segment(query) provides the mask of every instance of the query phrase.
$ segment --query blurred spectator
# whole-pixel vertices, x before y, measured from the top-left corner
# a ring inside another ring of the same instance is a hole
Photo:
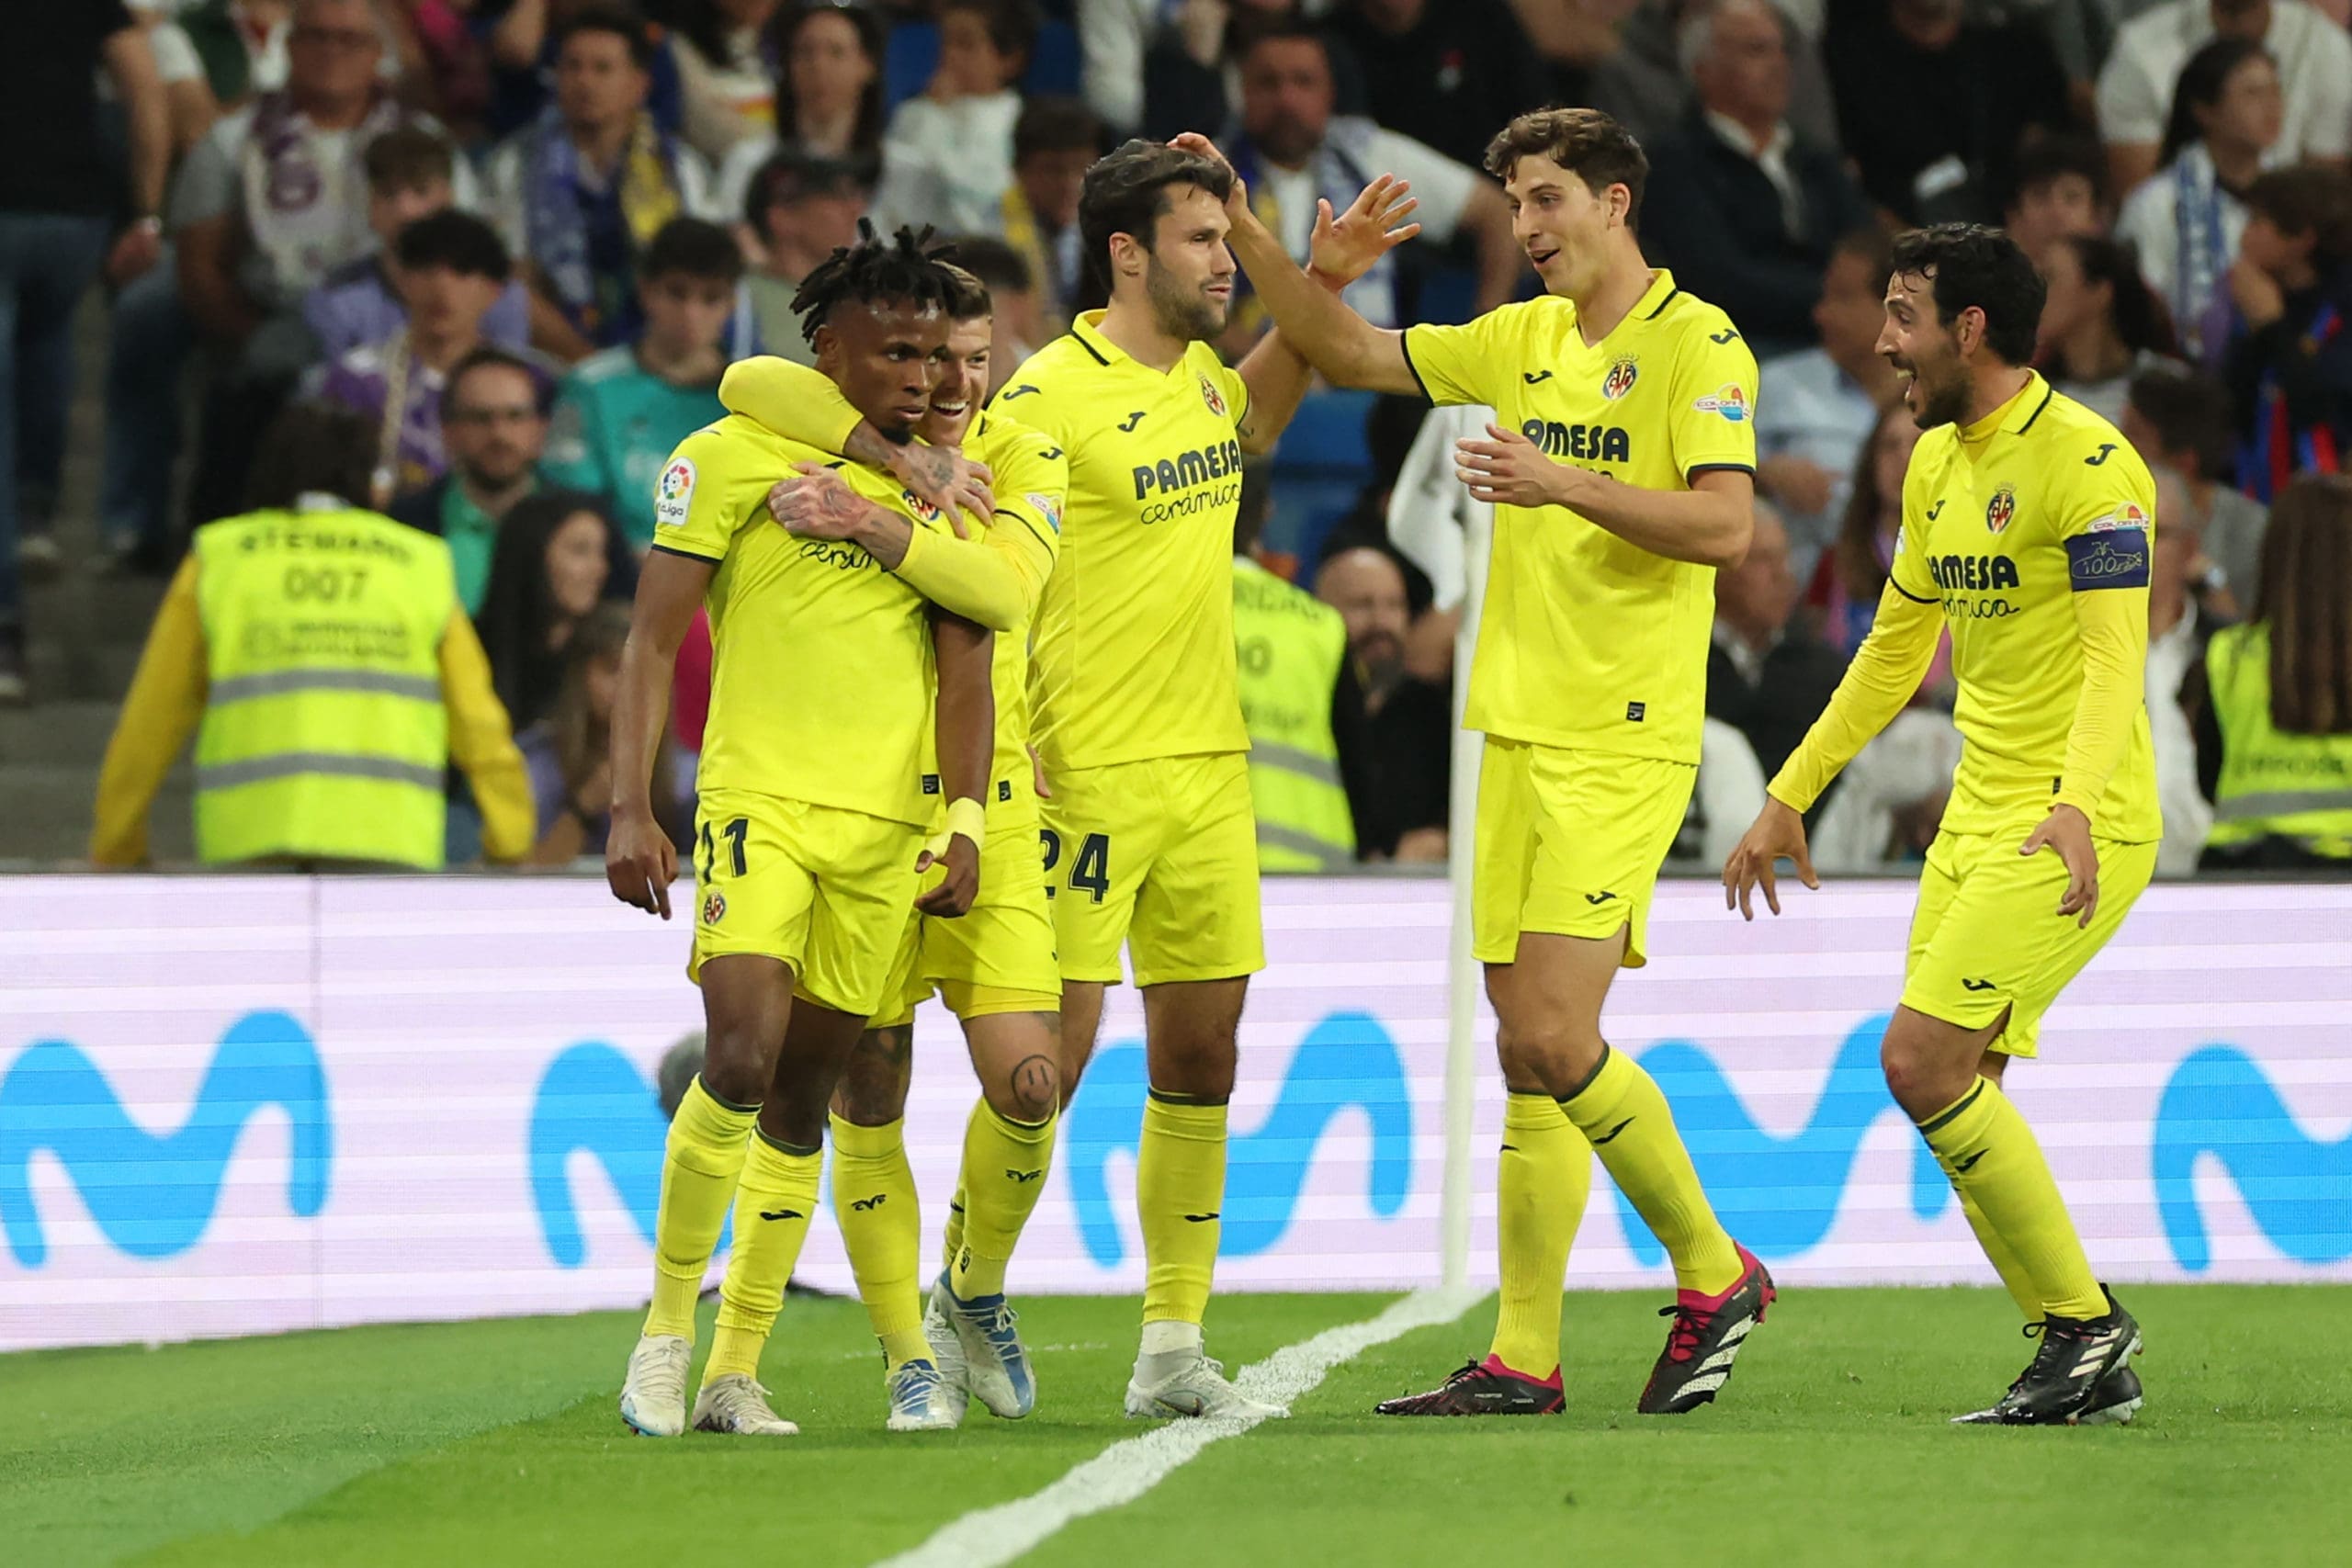
[[[1838,528],[1856,460],[1880,422],[1880,412],[1894,389],[1894,374],[1875,349],[1884,321],[1883,297],[1892,264],[1884,232],[1873,225],[1854,230],[1838,243],[1828,260],[1811,314],[1820,337],[1819,346],[1767,359],[1761,367],[1756,423],[1758,491],[1778,506],[1791,536],[1791,565],[1799,581],[1807,581]]]
[[[1077,20],[1082,56],[1081,85],[1089,105],[1117,137],[1173,135],[1178,129],[1217,128],[1227,120],[1231,96],[1225,79],[1236,32],[1258,22],[1327,11],[1331,0],[1077,0]]]
[[[1682,121],[1690,105],[1691,83],[1680,50],[1680,29],[1693,6],[1693,0],[1580,0],[1579,5],[1550,6],[1543,0],[1522,0],[1518,7],[1522,22],[1532,27],[1537,17],[1549,10],[1569,14],[1572,31],[1591,33],[1572,45],[1588,62],[1566,72],[1565,91],[1555,96],[1601,108],[1627,126],[1646,146]],[[1838,133],[1815,29],[1810,36],[1790,22],[1782,31],[1791,58],[1792,90],[1787,115],[1796,134],[1814,146],[1836,146]]]
[[[2089,235],[2061,239],[2037,259],[2047,286],[2046,302],[2040,321],[2037,367],[2061,391],[2114,423],[2122,418],[2130,376],[2151,360],[2170,355],[2176,347],[2164,310],[2140,276],[2132,252],[2116,241]]]
[[[946,233],[985,231],[999,226],[1001,198],[1013,177],[1013,129],[1023,104],[1016,85],[1026,68],[1041,24],[1035,0],[941,0],[939,64],[924,94],[900,104],[893,114],[884,141],[882,181],[876,198],[876,227],[885,234],[901,225],[918,229],[928,222]]]
[[[1788,535],[1775,510],[1768,502],[1756,505],[1752,542],[1740,565],[1718,572],[1712,643],[1707,670],[1706,712],[1743,732],[1768,777],[1776,773],[1825,708],[1842,674],[1845,660],[1794,617],[1801,585],[1790,569]]]
[[[627,605],[600,603],[583,618],[572,637],[562,681],[548,716],[516,737],[537,807],[539,839],[529,858],[535,864],[560,865],[585,856],[602,856],[610,823],[610,723],[630,617]],[[656,749],[652,798],[656,818],[684,855],[690,847],[695,801],[694,777],[665,736]]]
[[[1339,685],[1335,722],[1340,772],[1355,822],[1358,855],[1363,859],[1440,863],[1447,857],[1453,705],[1447,685],[1415,678],[1405,667],[1409,622],[1406,580],[1395,558],[1382,548],[1360,546],[1340,549],[1326,559],[1316,576],[1316,595],[1338,612],[1345,627],[1346,667]]]
[[[2017,161],[2015,184],[2005,210],[2003,226],[2029,256],[2039,256],[2054,240],[2077,235],[2107,234],[2115,213],[2107,193],[2104,157],[2096,141],[2078,133],[2062,132],[2043,137],[2021,149]]]
[[[1713,717],[1702,718],[1701,759],[1684,823],[1668,852],[1668,861],[1711,871],[1723,865],[1766,802],[1768,783],[1752,748],[1741,731]]]
[[[670,454],[688,434],[726,415],[718,397],[718,384],[728,361],[721,342],[743,270],[741,258],[727,230],[695,219],[676,219],[663,228],[645,251],[638,272],[643,326],[632,343],[594,354],[573,369],[559,391],[549,439],[548,470],[557,482],[610,497],[626,536],[640,550],[654,540],[654,486]]]
[[[156,792],[192,729],[197,732],[195,825],[198,858],[208,865],[395,865],[437,870],[444,863],[445,769],[454,760],[481,802],[490,858],[521,860],[536,838],[525,772],[471,625],[455,604],[446,547],[363,507],[376,435],[365,420],[345,412],[298,403],[273,424],[252,475],[248,513],[202,526],[157,613],[98,778],[91,856],[101,866],[134,866],[147,861],[147,818]]]
[[[1430,579],[1433,609],[1423,620],[1443,619],[1442,635],[1450,641],[1457,636],[1475,586],[1483,580],[1493,529],[1493,504],[1474,499],[1455,473],[1455,443],[1463,438],[1481,439],[1497,413],[1485,405],[1457,405],[1428,409],[1400,463],[1385,512],[1385,533],[1401,555]]]
[[[1823,637],[1843,660],[1850,660],[1871,628],[1901,535],[1903,482],[1920,432],[1902,402],[1891,400],[1884,407],[1865,447],[1858,456],[1837,540],[1817,564],[1805,594]],[[1939,697],[1949,691],[1949,642],[1945,642],[1923,682],[1918,700]]]
[[[2182,695],[2191,671],[2204,665],[2207,646],[2220,623],[2199,604],[2192,585],[2208,569],[2181,477],[2170,468],[2155,470],[2156,528],[2150,571],[2149,640],[2144,685],[2155,764],[2163,831],[2158,852],[2158,873],[2172,877],[2193,874],[2211,826],[2213,810],[2199,786],[2197,748]]]
[[[749,276],[747,293],[764,350],[801,364],[814,364],[813,350],[803,336],[801,318],[791,308],[803,280],[836,249],[856,243],[858,220],[871,196],[871,177],[852,163],[784,147],[772,154],[752,180],[742,209],[745,221],[758,243],[757,264]]]
[[[730,214],[741,209],[752,176],[777,150],[790,150],[808,156],[879,168],[886,115],[882,77],[888,25],[867,6],[824,2],[797,5],[781,14],[775,24],[783,67],[776,87],[774,129],[744,138],[729,153],[719,174],[719,205]]]
[[[1865,875],[1918,864],[1938,831],[1964,743],[1951,715],[1938,708],[1914,706],[1898,715],[1842,772],[1810,829],[1814,865],[1823,874]]]
[[[2265,550],[2262,588],[2249,623],[2215,633],[2206,651],[2204,692],[2194,692],[2199,783],[2216,813],[2200,867],[2230,869],[2328,868],[2341,873],[2352,860],[2352,478],[2307,474],[2284,488],[2274,508]]]
[[[24,5],[0,8],[0,144],[8,150],[0,181],[0,703],[26,700],[18,567],[54,567],[60,558],[49,529],[62,471],[73,378],[72,337],[75,306],[102,268],[119,284],[155,265],[161,244],[160,209],[169,154],[168,116],[148,39],[119,0],[86,0],[60,13]],[[94,81],[103,67],[127,109],[133,141],[130,191],[99,132]]]
[[[2064,77],[2044,33],[2030,24],[2002,19],[1970,21],[1962,0],[1831,0],[1823,46],[1845,148],[1860,166],[1863,187],[1876,203],[1908,224],[1947,220],[1997,221],[2001,197],[2015,186],[2019,148],[2034,134],[2064,130],[2070,122]]]
[[[954,260],[988,288],[992,306],[989,395],[993,396],[1029,356],[1068,324],[1049,325],[1026,258],[1003,242],[986,235],[957,239]]]
[[[368,0],[297,0],[288,31],[288,83],[220,122],[190,156],[175,183],[172,210],[181,300],[214,357],[189,505],[199,520],[234,510],[260,434],[317,350],[301,313],[302,299],[334,268],[373,248],[363,154],[378,137],[405,123],[433,123],[402,108],[379,74],[385,54],[381,17]]]
[[[1085,172],[1103,151],[1102,125],[1080,100],[1047,96],[1029,100],[1013,130],[1013,180],[1001,197],[998,222],[990,226],[1024,258],[1055,335],[1067,329],[1080,302],[1085,284],[1084,253],[1076,219]]]
[[[2098,104],[2100,130],[2107,144],[2115,189],[2130,191],[2155,171],[2177,84],[2194,50],[2217,36],[2260,43],[2278,66],[2283,101],[2283,132],[2268,156],[2273,164],[2318,159],[2342,164],[2352,151],[2352,40],[2343,25],[2300,0],[2168,0],[2124,24],[2098,80]]]
[[[404,309],[405,324],[380,341],[352,349],[322,369],[311,396],[361,414],[379,431],[370,505],[383,509],[394,495],[428,484],[446,470],[440,413],[447,373],[484,343],[483,320],[502,296],[511,277],[508,255],[495,231],[479,218],[450,209],[416,220],[400,232],[394,254],[396,288]]]
[[[2157,364],[2132,376],[2120,430],[2153,469],[2174,472],[2182,481],[2187,511],[2179,519],[2197,531],[2208,566],[2191,580],[2194,591],[2225,618],[2236,618],[2238,607],[2253,604],[2257,593],[2263,536],[2269,515],[2262,504],[2222,482],[2230,472],[2234,448],[2228,396],[2218,384],[2177,364]],[[2159,540],[2177,517],[2158,512]]]
[[[479,615],[485,596],[496,537],[506,513],[546,482],[539,468],[548,435],[548,383],[529,363],[501,348],[482,346],[458,362],[447,376],[439,411],[447,470],[429,484],[394,499],[388,513],[397,520],[442,537],[449,546],[459,601],[469,616]]]
[[[412,34],[417,79],[428,103],[464,144],[475,144],[488,135],[487,119],[492,98],[492,65],[487,38],[474,26],[473,14],[481,0],[402,0],[398,15]]]
[[[322,357],[331,360],[361,346],[382,342],[401,331],[408,318],[394,276],[393,258],[401,233],[413,222],[451,208],[456,199],[455,156],[447,140],[421,125],[398,127],[371,141],[362,157],[368,183],[368,222],[378,247],[331,270],[303,299],[302,312]],[[481,336],[491,343],[519,350],[529,342],[530,301],[527,288],[512,276],[481,321]]]
[[[673,217],[703,214],[707,209],[708,176],[699,155],[658,127],[647,107],[652,47],[639,23],[625,11],[588,7],[572,16],[555,51],[555,101],[539,120],[498,149],[489,167],[493,201],[513,254],[526,260],[526,280],[571,329],[568,344],[544,339],[543,345],[569,358],[629,340],[639,324],[635,269],[639,253]]]
[[[1469,235],[1477,254],[1476,309],[1483,312],[1510,299],[1525,265],[1500,188],[1479,170],[1458,164],[1362,116],[1335,115],[1335,88],[1329,46],[1322,35],[1305,26],[1285,24],[1262,30],[1241,56],[1241,130],[1225,145],[1257,211],[1303,265],[1307,259],[1318,199],[1328,199],[1340,213],[1380,174],[1392,174],[1410,183],[1424,242],[1444,246],[1459,232]],[[1345,292],[1346,301],[1375,326],[1401,327],[1396,253],[1392,251]],[[1237,334],[1255,335],[1265,323],[1243,277],[1234,313]]]
[[[2345,320],[2352,311],[2352,176],[2338,170],[2308,166],[2273,171],[2259,177],[2247,192],[2248,221],[2227,280],[2233,310],[2225,338],[2225,375],[2242,442],[2237,478],[2241,489],[2266,503],[2298,472],[2340,472],[2352,447],[2352,336]]]
[[[616,0],[476,0],[488,31],[492,97],[485,128],[492,139],[506,137],[537,121],[548,106],[550,90],[558,86],[560,51],[571,23],[582,15],[614,13]],[[646,48],[642,62],[649,80],[645,105],[659,130],[677,133],[683,121],[682,88],[675,53],[666,35],[659,37],[642,23],[633,5],[622,0],[618,15],[630,21]]]
[[[1261,868],[1269,872],[1326,872],[1345,867],[1356,858],[1358,845],[1334,731],[1341,669],[1346,657],[1346,633],[1339,614],[1258,562],[1250,551],[1258,524],[1246,513],[1237,521],[1233,573],[1233,608],[1241,707],[1250,743],[1249,771]],[[1250,510],[1262,513],[1262,500]]]
[[[2282,134],[2283,107],[2277,65],[2258,44],[2239,39],[2216,39],[2192,55],[2182,72],[2159,153],[2159,169],[2127,196],[2117,226],[2117,237],[2135,246],[2142,275],[2165,303],[2191,358],[2203,359],[2205,323],[2233,263],[2247,219],[2242,195],[2261,172],[2264,160]]]
[[[598,498],[576,491],[544,491],[514,503],[501,525],[482,608],[475,617],[495,688],[519,729],[526,729],[547,716],[562,682],[570,647],[578,629],[604,598],[624,599],[634,590],[634,557]]]
[[[197,4],[178,6],[170,23],[182,35],[200,65],[202,76],[220,112],[232,112],[259,94],[276,91],[287,85],[290,59],[288,38],[295,6],[288,0],[198,0]]]
[[[685,141],[715,166],[745,139],[774,131],[775,77],[767,51],[770,45],[769,27],[779,7],[779,0],[668,0],[657,12],[671,33],[682,95],[682,130]]]
[[[1551,102],[1553,91],[1544,62],[1504,0],[1351,0],[1334,15],[1334,34],[1351,51],[1363,79],[1366,101],[1376,108],[1381,124],[1467,166],[1482,167],[1485,149],[1497,130],[1512,117]]]
[[[1871,220],[1869,206],[1834,148],[1799,140],[1787,122],[1791,73],[1784,19],[1767,0],[1715,0],[1694,8],[1680,30],[1680,52],[1695,85],[1694,102],[1681,123],[1649,147],[1654,186],[1668,197],[1644,214],[1645,254],[1675,272],[1677,283],[1725,310],[1761,358],[1805,348],[1818,340],[1815,314],[1833,246],[1840,237]]]

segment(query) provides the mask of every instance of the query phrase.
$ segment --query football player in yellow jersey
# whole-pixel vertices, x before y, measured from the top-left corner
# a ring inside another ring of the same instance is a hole
[[[1747,918],[1756,884],[1776,914],[1775,861],[1789,857],[1813,887],[1802,817],[1847,762],[1909,702],[1949,627],[1964,750],[1921,881],[1902,996],[1881,1045],[1885,1081],[1951,1180],[1976,1235],[2041,1342],[2031,1364],[1999,1401],[1961,1422],[2030,1425],[2128,1421],[2140,1404],[2137,1325],[2097,1280],[2033,1134],[2000,1087],[2008,1060],[2035,1055],[2041,1014],[2116,931],[2153,874],[2161,827],[2143,687],[2154,491],[2148,467],[2115,428],[2030,370],[2045,289],[2029,257],[2000,231],[1949,224],[1899,237],[1878,350],[1905,378],[1904,401],[1924,432],[1908,463],[1897,552],[1871,629],[1825,712],[1770,785],[1768,804],[1724,866],[1725,898]]]
[[[917,906],[941,915],[960,912],[975,895],[992,724],[988,632],[932,612],[910,577],[916,502],[894,481],[861,471],[849,481],[896,514],[902,536],[879,553],[851,543],[797,538],[770,523],[765,501],[775,476],[825,455],[741,415],[729,415],[683,442],[657,481],[655,545],[640,580],[613,725],[614,818],[606,866],[615,896],[667,919],[675,853],[650,811],[649,783],[677,649],[698,601],[708,606],[715,649],[712,707],[698,772],[697,921],[689,971],[705,994],[707,1053],[668,1133],[656,1233],[654,1296],[619,1399],[624,1421],[646,1436],[677,1436],[689,1420],[685,1394],[699,1283],[731,1204],[736,1235],[712,1352],[691,1417],[704,1430],[789,1435],[756,1382],[757,1359],[816,1204],[826,1111],[845,1058],[883,995],[923,866],[944,858],[949,876]],[[797,300],[820,367],[869,418],[903,431],[922,416],[944,356],[953,276],[902,231],[895,243],[866,237],[812,272]],[[924,844],[932,813],[922,773],[922,736],[934,721],[934,690],[949,831]]]
[[[1401,1416],[1546,1414],[1564,1408],[1558,1358],[1562,1280],[1597,1155],[1670,1256],[1679,1288],[1672,1326],[1636,1408],[1679,1414],[1713,1399],[1775,1292],[1768,1273],[1716,1221],[1658,1086],[1602,1036],[1600,1011],[1616,970],[1646,961],[1645,919],[1659,867],[1684,818],[1699,756],[1714,570],[1742,558],[1752,530],[1756,363],[1728,318],[1645,264],[1635,234],[1647,160],[1626,130],[1596,110],[1549,109],[1518,117],[1488,146],[1487,169],[1504,181],[1518,236],[1546,291],[1464,324],[1378,331],[1304,277],[1240,199],[1232,203],[1235,247],[1279,328],[1334,383],[1497,409],[1488,439],[1460,443],[1457,469],[1474,496],[1498,504],[1491,563],[1465,721],[1486,734],[1475,843],[1474,953],[1486,966],[1509,1102],[1499,1167],[1500,1314],[1491,1350],[1430,1392],[1382,1404],[1381,1413]]]
[[[1000,1417],[1019,1418],[1035,1407],[1035,1376],[1003,1291],[1007,1265],[1049,1168],[1058,1107],[1059,976],[1038,850],[1036,795],[1028,741],[1029,618],[1055,562],[1067,481],[1068,462],[1044,435],[981,407],[989,383],[996,317],[986,288],[957,268],[945,366],[915,435],[936,447],[962,449],[982,465],[998,492],[992,528],[1013,536],[1024,559],[1025,611],[995,644],[995,739],[979,897],[961,919],[918,918],[909,925],[886,1001],[859,1042],[836,1092],[831,1121],[834,1201],[842,1237],[889,1370],[929,1358],[941,1386],[921,1390],[912,1377],[892,1381],[894,1429],[933,1429],[957,1425],[971,1394]],[[950,1214],[945,1263],[925,1303],[919,1280],[920,1210],[903,1140],[914,1008],[937,987],[962,1022],[981,1094],[967,1122],[961,1176]],[[888,458],[858,439],[862,413],[817,371],[775,357],[731,367],[719,392],[725,406],[818,446]],[[774,508],[786,526],[823,534],[849,531],[818,515],[843,505],[867,506],[833,470],[809,464],[810,472],[778,488]]]

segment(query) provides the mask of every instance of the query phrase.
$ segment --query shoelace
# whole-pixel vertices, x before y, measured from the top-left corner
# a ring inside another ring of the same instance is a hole
[[[1484,1369],[1483,1362],[1473,1359],[1445,1379],[1442,1389],[1451,1388],[1456,1384],[1480,1375]]]
[[[1714,1314],[1712,1311],[1688,1306],[1679,1303],[1675,1305],[1659,1309],[1658,1315],[1675,1318],[1674,1325],[1670,1331],[1668,1351],[1669,1359],[1679,1363],[1688,1361],[1692,1358]]]
[[[685,1357],[659,1356],[654,1358],[639,1383],[648,1395],[664,1400],[683,1400],[689,1360]]]
[[[753,1380],[747,1379],[741,1382],[731,1382],[719,1392],[719,1403],[731,1418],[744,1413],[748,1407],[750,1413],[768,1420],[780,1419],[773,1410],[770,1391]]]

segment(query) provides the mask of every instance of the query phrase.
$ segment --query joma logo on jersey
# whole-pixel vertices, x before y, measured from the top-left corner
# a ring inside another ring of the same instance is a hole
[[[1551,457],[1566,457],[1585,461],[1630,462],[1630,438],[1624,428],[1610,425],[1570,423],[1530,418],[1521,424],[1521,434]]]
[[[1935,585],[1943,590],[1988,592],[2018,588],[2021,582],[2015,560],[2005,556],[1988,555],[1965,556],[1955,554],[1928,558]]]
[[[1193,488],[1207,481],[1239,473],[1243,459],[1238,440],[1181,453],[1172,459],[1164,458],[1153,465],[1136,465],[1132,469],[1136,499],[1140,502],[1156,491],[1164,494]]]

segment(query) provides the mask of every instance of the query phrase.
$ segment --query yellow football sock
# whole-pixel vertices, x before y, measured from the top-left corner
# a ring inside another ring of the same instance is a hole
[[[1983,1211],[1966,1192],[1957,1193],[1965,1215],[1984,1253],[2022,1313],[2027,1323],[2039,1323],[2044,1315],[2038,1293],[2016,1255],[1992,1225]]]
[[[1147,1099],[1136,1167],[1136,1199],[1147,1264],[1143,1322],[1171,1320],[1197,1325],[1204,1323],[1221,1233],[1220,1217],[1226,1173],[1227,1107],[1164,1099],[1154,1089]]]
[[[1007,1267],[1021,1234],[1036,1203],[1051,1157],[1057,1120],[1051,1113],[1043,1122],[1021,1122],[1002,1116],[984,1098],[977,1103],[967,1122],[959,1188],[966,1208],[950,1283],[956,1297],[965,1300],[1002,1293]]]
[[[942,1269],[951,1269],[965,1240],[967,1193],[959,1172],[958,1185],[951,1199],[943,1234]]]
[[[904,1148],[902,1119],[876,1127],[860,1126],[832,1116],[830,1121],[832,1147],[832,1195],[837,1221],[864,1304],[890,1369],[932,1355],[922,1329],[920,1216],[916,1190]]]
[[[1648,1074],[1626,1054],[1605,1047],[1603,1061],[1583,1088],[1560,1102],[1566,1115],[1589,1139],[1615,1182],[1670,1256],[1679,1288],[1713,1295],[1730,1287],[1744,1271],[1736,1247],[1710,1206],[1662,1093]]]
[[[1563,1281],[1570,1248],[1587,1201],[1591,1179],[1591,1147],[1554,1099],[1540,1093],[1511,1092],[1507,1102],[1498,1179],[1498,1245],[1501,1286],[1498,1324],[1491,1350],[1507,1366],[1542,1380],[1557,1370]]]
[[[1980,1077],[1964,1097],[1920,1124],[1921,1134],[1957,1190],[1981,1210],[1989,1227],[2007,1244],[2041,1313],[2071,1319],[2104,1316],[2108,1305],[2037,1142],[2020,1113],[1995,1083]]]
[[[735,1201],[732,1253],[722,1283],[712,1352],[704,1375],[706,1380],[734,1373],[756,1378],[761,1353],[770,1334],[818,1203],[822,1151],[786,1147],[755,1131],[751,1139]]]
[[[703,1280],[736,1190],[757,1109],[731,1106],[709,1094],[698,1075],[689,1083],[667,1134],[655,1234],[656,1280],[643,1331],[646,1335],[673,1335],[691,1340],[695,1337],[695,1312]]]

